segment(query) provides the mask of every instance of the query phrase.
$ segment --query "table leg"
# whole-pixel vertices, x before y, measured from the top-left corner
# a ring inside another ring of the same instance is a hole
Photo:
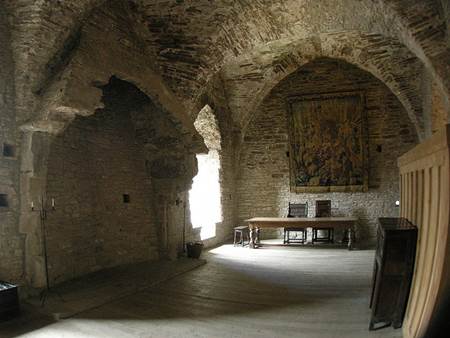
[[[353,250],[354,233],[354,231],[352,227],[348,229],[348,250]]]
[[[259,247],[260,243],[260,229],[258,226],[256,229],[256,243]]]
[[[256,248],[256,242],[255,244],[256,238],[256,230],[254,228],[250,228],[249,231],[249,237],[250,235],[249,242],[249,248],[253,248],[252,249]]]

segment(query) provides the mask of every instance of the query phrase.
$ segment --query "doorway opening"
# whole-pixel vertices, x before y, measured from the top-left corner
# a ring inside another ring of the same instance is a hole
[[[212,238],[216,236],[216,224],[222,221],[221,191],[220,182],[220,172],[221,164],[219,155],[221,139],[217,121],[210,106],[206,105],[199,113],[194,125],[196,129],[203,138],[208,149],[208,154],[197,154],[198,168],[198,174],[194,177],[192,188],[189,193],[189,201],[191,218],[191,222],[194,229],[200,228],[200,234],[201,240]]]

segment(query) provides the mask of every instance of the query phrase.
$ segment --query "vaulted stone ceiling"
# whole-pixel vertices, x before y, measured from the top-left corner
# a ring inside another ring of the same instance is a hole
[[[344,0],[340,1],[292,0],[271,1],[267,0],[147,0],[125,1],[84,0],[72,1],[46,0],[4,0],[10,16],[16,73],[17,107],[25,112],[39,109],[30,96],[46,81],[57,81],[48,77],[48,66],[55,57],[62,54],[81,27],[95,18],[95,11],[116,11],[128,19],[128,39],[141,47],[149,65],[165,84],[161,92],[172,92],[193,120],[198,110],[198,101],[210,80],[221,70],[235,123],[240,127],[245,126],[252,111],[277,82],[297,68],[315,57],[327,56],[343,59],[370,72],[384,82],[398,97],[407,110],[418,131],[422,133],[427,124],[423,116],[421,97],[418,92],[421,86],[420,76],[423,66],[430,72],[444,96],[448,96],[450,85],[448,19],[450,10],[447,0]],[[111,28],[101,22],[95,22],[106,36]],[[119,41],[126,45],[129,41]]]
[[[235,121],[244,129],[263,99],[277,83],[296,70],[316,58],[325,57],[341,59],[358,66],[371,73],[385,83],[400,100],[408,112],[419,133],[424,130],[424,120],[422,111],[421,86],[420,78],[422,70],[422,63],[407,48],[391,39],[387,39],[377,34],[366,34],[362,35],[356,32],[341,32],[324,34],[293,42],[283,42],[279,41],[268,44],[259,50],[239,57],[222,70],[222,74],[230,99],[229,104]]]

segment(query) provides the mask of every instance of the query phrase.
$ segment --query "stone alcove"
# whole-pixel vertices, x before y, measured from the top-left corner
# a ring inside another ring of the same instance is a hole
[[[150,104],[150,99],[135,86],[112,76],[108,84],[101,86],[103,108],[96,110],[95,114],[85,117],[79,116],[59,135],[55,137],[50,147],[47,171],[47,202],[54,198],[56,206],[54,211],[50,210],[47,215],[46,225],[48,260],[50,280],[52,285],[93,271],[119,265],[158,258],[158,248],[157,231],[152,209],[151,179],[147,174],[145,145],[135,127],[132,117],[143,113],[145,106]]]
[[[419,141],[414,127],[401,103],[387,87],[369,73],[341,60],[326,58],[319,58],[307,64],[288,76],[276,86],[264,100],[260,106],[259,113],[254,115],[244,135],[240,153],[238,175],[236,186],[238,196],[237,211],[239,222],[254,216],[275,216],[286,217],[288,202],[309,202],[309,216],[314,216],[314,202],[318,199],[330,199],[332,203],[332,214],[337,216],[348,215],[357,216],[360,220],[358,236],[362,244],[372,244],[375,236],[376,218],[382,216],[394,216],[399,214],[394,202],[399,199],[397,157],[413,147]],[[289,147],[287,102],[292,97],[302,95],[354,91],[362,92],[365,98],[364,109],[367,115],[369,148],[369,190],[365,192],[296,193],[290,192],[289,176]]]
[[[167,209],[176,199],[176,193],[185,189],[185,182],[190,182],[193,175],[192,166],[192,156],[186,151],[183,137],[176,126],[162,109],[157,107],[148,96],[131,83],[113,76],[107,84],[99,86],[102,91],[102,108],[97,109],[93,115],[76,117],[61,133],[52,139],[48,153],[46,196],[48,213],[45,223],[50,284],[56,284],[90,272],[119,265],[163,258],[172,250],[180,250],[179,238],[169,238],[169,233],[174,233]],[[56,210],[49,209],[53,198]]]

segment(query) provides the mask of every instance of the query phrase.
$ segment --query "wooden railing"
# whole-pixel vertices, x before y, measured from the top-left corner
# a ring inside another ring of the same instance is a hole
[[[430,320],[435,313],[439,302],[450,285],[450,248],[449,201],[450,169],[449,162],[450,124],[446,127],[399,158],[398,163],[400,171],[401,209],[400,214],[418,227],[419,233],[414,274],[410,296],[403,325],[403,333],[405,338],[424,338]]]

